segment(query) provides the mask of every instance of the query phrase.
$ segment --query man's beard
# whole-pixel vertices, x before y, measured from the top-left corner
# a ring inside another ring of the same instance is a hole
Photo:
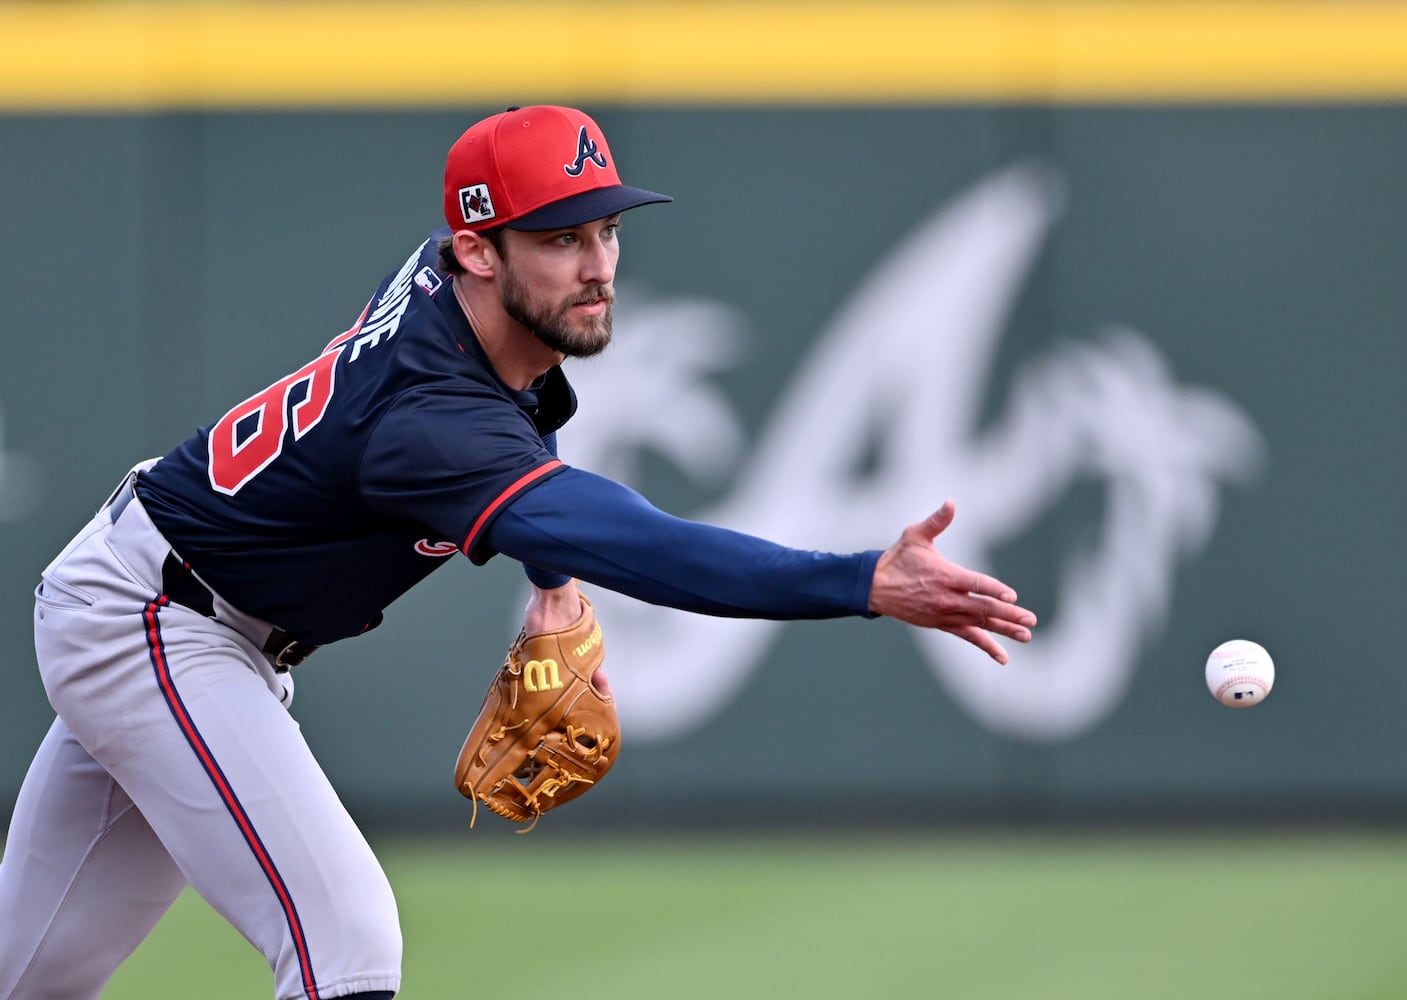
[[[556,308],[546,302],[534,302],[525,286],[518,282],[511,268],[504,268],[501,298],[503,306],[510,317],[526,328],[546,346],[568,357],[586,358],[600,354],[610,342],[612,335],[612,305],[615,292],[607,285],[594,285]],[[575,327],[568,322],[572,306],[594,301],[603,298],[606,303],[605,311],[597,316],[582,316]]]

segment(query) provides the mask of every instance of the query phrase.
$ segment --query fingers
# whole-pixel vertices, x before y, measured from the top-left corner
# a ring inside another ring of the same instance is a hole
[[[1033,637],[1029,627],[997,618],[988,618],[980,627],[1009,639],[1023,643],[1029,643]]]
[[[949,633],[967,641],[985,652],[999,664],[1005,665],[1010,660],[1006,651],[988,632],[977,626],[963,626],[958,628],[948,629]]]
[[[1003,602],[1012,603],[1016,600],[1018,594],[1012,588],[995,578],[984,574],[973,572],[967,583],[968,592],[996,599]]]
[[[999,623],[1005,628],[1024,628],[1029,639],[1029,629],[1037,625],[1037,618],[1034,613],[1025,608],[1005,600],[984,596],[976,596],[977,611],[986,622],[993,624]],[[1004,630],[1004,634],[1012,635]]]
[[[955,514],[955,504],[950,498],[938,509],[914,527],[923,539],[931,544],[953,521]]]
[[[966,569],[946,559],[933,543],[955,520],[955,503],[950,499],[925,519],[905,529],[899,542],[884,553],[877,564],[871,590],[869,610],[923,627],[941,629],[974,645],[1000,664],[1008,663],[1008,656],[999,639],[1028,643],[1038,619],[1034,613],[1016,604],[1017,592],[996,577]]]
[[[1008,653],[998,640],[997,636],[1023,643],[1031,642],[1032,634],[1029,627],[1035,624],[1035,615],[1025,609],[986,597],[974,597],[962,611],[950,617],[949,622],[937,627],[968,642],[980,649],[998,663],[1004,665],[1009,662]],[[962,619],[960,623],[951,619],[958,616]]]
[[[1034,614],[1022,608],[997,601],[990,598],[980,597],[970,599],[959,608],[951,609],[946,616],[947,621],[937,626],[955,634],[972,630],[976,633],[995,633],[1005,638],[1024,643],[1030,642],[1032,637],[1031,628],[1037,623]]]

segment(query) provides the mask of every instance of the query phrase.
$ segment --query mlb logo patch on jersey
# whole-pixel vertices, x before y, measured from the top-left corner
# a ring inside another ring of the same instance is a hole
[[[466,224],[474,224],[494,218],[496,214],[486,183],[459,188],[459,197],[463,218]]]
[[[414,277],[414,282],[432,297],[442,284],[442,280],[436,271],[428,265],[419,270]]]

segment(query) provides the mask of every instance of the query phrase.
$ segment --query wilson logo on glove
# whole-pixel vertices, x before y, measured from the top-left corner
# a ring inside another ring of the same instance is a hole
[[[544,660],[529,660],[523,667],[523,686],[527,691],[535,693],[551,689],[559,689],[563,687],[557,662],[551,658]]]
[[[576,656],[581,657],[586,656],[593,648],[601,643],[602,639],[602,634],[598,624],[583,643],[575,647],[573,651]]]

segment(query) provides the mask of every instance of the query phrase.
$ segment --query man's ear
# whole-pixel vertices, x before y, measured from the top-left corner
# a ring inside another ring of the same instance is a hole
[[[477,277],[490,278],[495,274],[500,259],[492,243],[480,234],[467,229],[454,232],[452,246],[456,258],[463,269],[468,273]]]

